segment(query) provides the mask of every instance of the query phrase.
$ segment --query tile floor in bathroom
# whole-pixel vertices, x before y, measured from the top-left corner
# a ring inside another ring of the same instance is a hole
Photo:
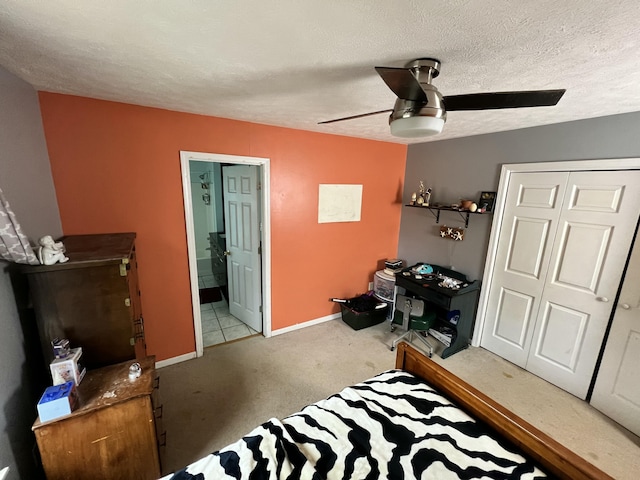
[[[203,340],[204,347],[207,347],[254,335],[258,332],[244,324],[242,321],[230,314],[228,304],[224,297],[219,301],[200,305]],[[199,277],[199,288],[210,288],[218,285],[213,275],[204,275]]]

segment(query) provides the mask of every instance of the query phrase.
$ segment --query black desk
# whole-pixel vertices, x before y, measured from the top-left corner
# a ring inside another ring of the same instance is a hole
[[[426,304],[425,307],[433,309],[436,313],[437,321],[442,322],[456,331],[450,346],[444,349],[440,357],[444,359],[469,346],[475,318],[480,285],[478,281],[468,282],[465,275],[458,272],[435,265],[429,264],[434,268],[434,273],[448,276],[463,281],[463,286],[458,290],[438,286],[441,281],[438,277],[428,280],[424,278],[418,280],[411,272],[411,267],[396,274],[396,286],[404,288],[408,294],[424,300]],[[449,312],[459,310],[460,314],[456,324],[455,319],[448,321]]]

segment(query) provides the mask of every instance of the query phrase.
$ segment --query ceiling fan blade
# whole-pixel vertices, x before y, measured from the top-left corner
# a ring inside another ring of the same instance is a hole
[[[355,119],[383,113],[389,113],[393,111],[393,109],[386,109],[388,110],[384,110],[373,112],[362,114],[336,119],[326,121],[318,122],[318,124],[327,124],[341,121]]]
[[[418,80],[408,68],[384,67],[375,67],[376,71],[387,85],[399,98],[419,102],[426,102],[427,98]]]
[[[445,107],[447,111],[473,110],[496,109],[548,106],[556,105],[566,91],[565,89],[557,89],[555,90],[521,91],[509,92],[500,92],[469,94],[448,96],[443,97]]]

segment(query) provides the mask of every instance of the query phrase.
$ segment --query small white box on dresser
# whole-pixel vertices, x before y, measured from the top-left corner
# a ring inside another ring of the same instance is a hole
[[[72,381],[77,385],[79,385],[87,370],[80,364],[80,358],[82,355],[82,348],[78,347],[70,350],[70,354],[63,358],[57,358],[51,362],[50,369],[52,377],[53,385],[59,385],[67,382]]]

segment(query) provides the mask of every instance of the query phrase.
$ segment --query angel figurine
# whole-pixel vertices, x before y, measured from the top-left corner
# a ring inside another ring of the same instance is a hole
[[[65,254],[65,248],[62,242],[55,242],[51,236],[47,235],[39,238],[38,259],[42,265],[52,265],[58,262],[63,263],[67,262],[69,259]]]

